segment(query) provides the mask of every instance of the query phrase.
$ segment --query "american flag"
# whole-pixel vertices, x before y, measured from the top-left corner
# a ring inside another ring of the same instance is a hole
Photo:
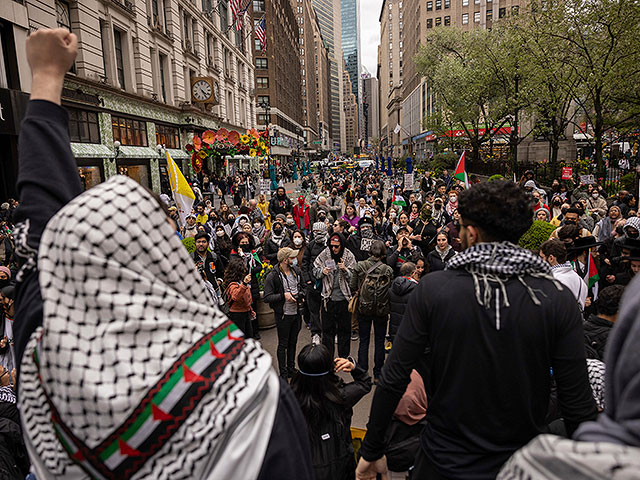
[[[266,49],[266,29],[265,18],[261,18],[263,19],[257,25],[255,30],[257,38],[258,38],[262,45],[262,51],[264,52]]]
[[[243,23],[242,21],[243,13],[240,12],[241,4],[241,0],[231,0],[230,4],[232,13],[234,20],[234,24],[236,31],[242,30]]]

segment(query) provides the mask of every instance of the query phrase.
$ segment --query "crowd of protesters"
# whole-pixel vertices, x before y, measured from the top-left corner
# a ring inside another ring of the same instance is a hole
[[[302,179],[303,193],[287,192],[284,182],[274,192],[258,193],[251,173],[220,179],[203,177],[193,209],[182,221],[171,198],[156,195],[127,178],[118,176],[83,193],[69,144],[67,114],[59,104],[63,78],[76,56],[77,38],[63,29],[37,31],[27,42],[27,55],[33,74],[33,91],[21,132],[21,144],[38,145],[47,157],[20,149],[19,199],[0,204],[0,471],[4,478],[88,478],[371,479],[409,470],[412,479],[571,478],[574,471],[587,478],[638,478],[640,469],[639,363],[640,223],[634,197],[624,190],[612,197],[595,183],[570,190],[560,180],[545,189],[529,171],[519,183],[504,180],[483,182],[469,188],[446,172],[421,174],[409,187],[372,168],[352,171],[323,169]],[[259,341],[258,302],[265,301],[275,313],[278,375]],[[356,458],[350,432],[353,408],[375,386],[367,432]],[[516,245],[535,219],[557,227],[534,252]],[[300,329],[309,329],[311,342],[298,349]],[[182,240],[193,237],[194,251],[188,254]]]

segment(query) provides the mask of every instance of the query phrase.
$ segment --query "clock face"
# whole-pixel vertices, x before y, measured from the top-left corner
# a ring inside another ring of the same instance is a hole
[[[203,80],[199,80],[193,84],[192,89],[192,94],[195,99],[199,101],[205,101],[209,99],[212,94],[212,90],[211,86],[207,81]]]

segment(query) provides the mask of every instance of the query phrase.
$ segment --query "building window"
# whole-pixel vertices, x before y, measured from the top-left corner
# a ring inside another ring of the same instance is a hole
[[[513,15],[517,15],[519,11],[519,6],[517,5],[515,5],[511,7],[511,14]]]
[[[269,78],[267,77],[256,77],[256,84],[257,88],[268,88],[269,86]]]
[[[481,12],[478,11],[474,12],[474,21],[475,23],[479,23],[480,21],[480,13]]]
[[[451,22],[451,17],[449,16],[445,16],[444,19],[444,25],[446,26],[450,26]]]
[[[492,16],[493,12],[492,10],[487,10],[486,15],[486,19],[487,21],[491,21],[492,20]]]
[[[265,10],[265,0],[253,0],[253,10],[256,12],[261,12]]]
[[[69,114],[69,134],[71,142],[101,144],[98,120],[98,116],[96,112],[66,107]]]
[[[261,51],[262,49],[262,45],[259,39],[257,38],[255,38],[254,41],[254,50],[257,51]]]
[[[114,34],[115,56],[116,63],[117,77],[119,84],[120,88],[125,89],[126,86],[125,81],[124,58],[123,51],[122,38],[122,34],[118,29],[114,29]]]
[[[167,56],[159,53],[159,68],[161,92],[162,98],[165,103],[167,102],[166,90],[165,77],[165,65],[167,60]]]
[[[227,0],[219,0],[218,5],[218,11],[220,19],[220,29],[222,32],[226,32],[228,28],[228,4]]]
[[[56,6],[57,26],[60,28],[64,28],[72,32],[71,24],[70,15],[70,7],[68,2],[59,0],[56,0],[55,4]],[[76,73],[75,61],[69,71],[73,73]]]
[[[390,2],[388,6],[389,10],[392,10],[392,5]]]
[[[435,26],[441,26],[442,22],[441,17],[437,17],[435,20]]]
[[[257,114],[258,122],[262,124],[266,124],[267,122],[267,118],[266,114],[262,113]]]
[[[504,7],[500,8],[499,9],[499,18],[501,18],[505,17],[506,13],[506,8]]]
[[[178,128],[173,127],[159,124],[156,124],[156,144],[163,145],[167,148],[176,149],[180,148],[179,132]]]
[[[462,24],[465,25],[469,23],[469,14],[467,13],[463,13],[462,16]]]
[[[119,141],[122,145],[135,146],[148,146],[146,122],[123,117],[112,116],[112,128],[114,141]]]
[[[259,95],[257,98],[257,106],[263,108],[264,105],[270,105],[270,100],[268,95]]]
[[[444,7],[445,9],[449,9],[450,7],[450,0],[444,0]]]
[[[435,0],[435,9],[437,10],[441,10],[442,8],[442,0]]]
[[[432,11],[433,9],[433,1],[427,1],[427,11]]]
[[[433,26],[433,19],[430,18],[426,20],[426,27],[428,28],[432,28]]]
[[[268,62],[267,58],[256,58],[256,68],[261,69],[267,69],[268,67]]]
[[[469,4],[469,0],[462,0],[462,4],[463,8],[464,6],[468,6]]]

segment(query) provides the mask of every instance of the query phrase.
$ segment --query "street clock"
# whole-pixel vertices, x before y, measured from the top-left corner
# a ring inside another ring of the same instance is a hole
[[[219,104],[219,85],[210,77],[193,77],[191,81],[191,91],[192,103],[204,103]]]

